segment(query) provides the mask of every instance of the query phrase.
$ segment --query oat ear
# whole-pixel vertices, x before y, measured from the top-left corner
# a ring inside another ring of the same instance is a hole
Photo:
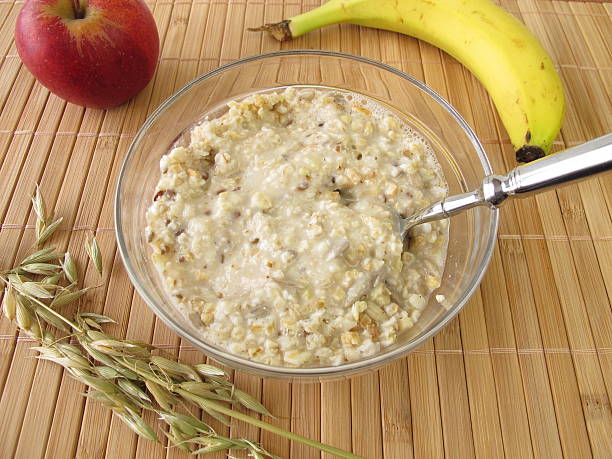
[[[100,275],[102,275],[102,269],[103,271],[102,262],[102,258],[98,243],[94,235],[91,239],[85,242],[85,248],[87,253]]]

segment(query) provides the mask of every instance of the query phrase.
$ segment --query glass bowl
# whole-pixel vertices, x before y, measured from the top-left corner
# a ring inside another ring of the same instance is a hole
[[[268,377],[282,377],[302,380],[345,376],[373,369],[404,355],[441,330],[462,308],[479,284],[491,258],[498,225],[498,211],[483,207],[475,208],[453,218],[450,227],[448,254],[441,287],[435,291],[415,326],[399,336],[396,343],[369,357],[335,366],[304,368],[277,367],[255,362],[232,354],[202,339],[194,325],[172,306],[172,300],[163,288],[161,279],[149,256],[149,248],[145,236],[145,213],[152,200],[155,186],[159,178],[159,160],[175,142],[184,141],[185,132],[205,114],[220,108],[228,101],[241,98],[254,92],[295,85],[316,85],[353,91],[374,99],[393,111],[409,125],[423,135],[432,147],[442,168],[452,194],[464,192],[479,185],[483,177],[492,173],[486,154],[474,133],[452,106],[433,90],[405,73],[381,63],[353,55],[312,50],[278,52],[245,58],[211,71],[188,84],[161,105],[142,126],[130,147],[120,173],[115,202],[116,235],[120,252],[130,278],[138,292],[152,309],[170,328],[211,357],[231,367]],[[436,295],[445,295],[444,306],[434,299]]]

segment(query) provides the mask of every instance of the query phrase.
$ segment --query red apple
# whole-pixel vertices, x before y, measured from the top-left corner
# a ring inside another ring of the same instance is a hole
[[[151,79],[155,70],[159,51],[159,39],[155,23],[150,11],[142,0],[27,0],[18,16],[15,34],[16,47],[24,64],[41,83],[54,93],[70,102],[87,107],[107,109],[119,105],[137,94]]]

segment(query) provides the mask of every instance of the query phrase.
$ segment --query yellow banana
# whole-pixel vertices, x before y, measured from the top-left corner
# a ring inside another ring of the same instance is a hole
[[[322,6],[284,21],[251,30],[265,30],[280,40],[291,39],[323,26],[339,23],[349,23],[398,32],[416,37],[444,50],[466,66],[480,81],[491,95],[516,152],[517,160],[522,162],[531,161],[547,154],[560,129],[565,109],[563,86],[550,57],[539,42],[526,27],[509,13],[489,0],[332,0]]]

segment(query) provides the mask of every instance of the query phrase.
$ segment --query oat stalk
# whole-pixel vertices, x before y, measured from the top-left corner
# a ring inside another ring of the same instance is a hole
[[[144,421],[141,414],[144,410],[154,412],[169,428],[162,432],[173,446],[192,454],[200,454],[224,450],[246,450],[253,458],[277,457],[249,439],[232,439],[219,434],[197,417],[175,411],[177,407],[187,408],[187,403],[197,406],[213,418],[229,425],[229,418],[237,419],[295,441],[344,458],[360,458],[353,454],[298,435],[231,408],[224,403],[239,404],[256,413],[273,416],[259,401],[233,386],[222,369],[206,364],[192,365],[176,361],[161,350],[143,342],[118,339],[103,332],[103,325],[114,320],[101,314],[78,312],[70,319],[56,309],[75,304],[92,287],[78,288],[79,276],[77,265],[69,252],[59,255],[53,247],[39,248],[26,257],[13,269],[0,273],[0,280],[5,286],[2,308],[8,320],[15,321],[22,332],[38,341],[39,359],[52,361],[64,367],[69,374],[90,388],[86,395],[108,407],[137,434],[152,441],[159,441],[156,431]],[[37,217],[36,226],[37,247],[51,237],[61,222],[61,218],[51,222],[42,194],[38,188],[32,202]],[[102,259],[97,242],[94,238],[85,243],[85,249],[96,269],[102,274]],[[65,333],[57,338],[52,332],[52,327]]]

